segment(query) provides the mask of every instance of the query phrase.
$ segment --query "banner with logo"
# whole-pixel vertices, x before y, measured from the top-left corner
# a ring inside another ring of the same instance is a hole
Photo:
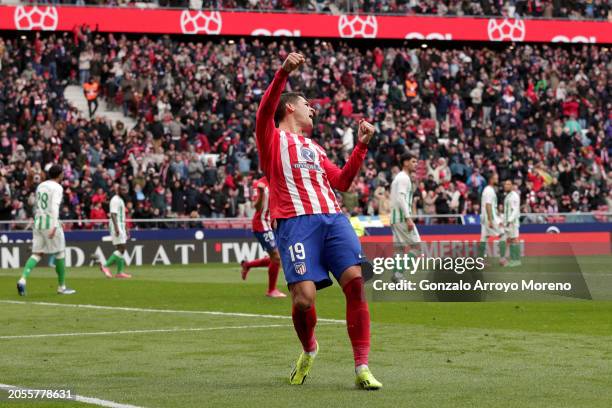
[[[149,241],[128,241],[125,259],[128,266],[157,265],[182,265],[206,263],[239,263],[244,260],[251,260],[264,257],[266,253],[255,239],[237,239],[229,240]],[[110,242],[81,241],[79,242],[67,242],[65,257],[67,267],[76,267],[97,265],[96,259],[106,260],[115,249]],[[31,254],[31,243],[20,242],[18,243],[0,243],[0,269],[22,268]]]
[[[139,266],[144,265],[180,265],[215,262],[226,263],[239,263],[244,260],[251,260],[266,256],[266,252],[254,238],[194,239],[170,240],[158,238],[157,240],[145,240],[131,239],[127,245],[127,264]],[[521,245],[528,244],[530,249],[524,251],[525,255],[537,257],[557,256],[569,253],[576,256],[608,256],[612,253],[610,233],[593,233],[541,234],[529,234],[521,235]],[[67,239],[66,254],[66,265],[73,267],[95,265],[95,259],[106,259],[115,249],[109,240],[96,241],[86,240],[82,241]],[[445,252],[451,247],[455,253],[459,249],[466,251],[476,248],[480,239],[480,235],[442,235],[423,237],[423,246],[428,253],[435,254]],[[31,253],[31,237],[26,240],[13,240],[0,242],[0,269],[19,268],[24,265]],[[361,238],[363,248],[391,248],[392,236],[371,236]],[[555,252],[555,248],[561,248],[559,252]]]
[[[85,24],[102,32],[214,35],[267,36],[334,38],[364,38],[463,41],[489,41],[591,43],[612,44],[612,22],[598,21],[540,20],[511,18],[455,18],[428,16],[333,15],[325,14],[271,13],[157,9],[56,6],[40,5],[36,6],[0,6],[0,30],[13,30],[71,31],[77,26]]]

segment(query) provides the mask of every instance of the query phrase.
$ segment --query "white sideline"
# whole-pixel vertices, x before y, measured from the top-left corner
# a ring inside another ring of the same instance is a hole
[[[201,328],[183,328],[161,329],[122,330],[118,331],[88,332],[58,333],[43,334],[23,335],[0,336],[0,340],[7,339],[45,338],[48,337],[63,337],[86,336],[98,336],[124,334],[160,333],[185,332],[216,331],[215,330],[247,329],[264,328],[294,327],[291,325],[271,324],[273,325],[257,325],[235,326],[225,326]]]
[[[95,405],[103,407],[112,408],[143,408],[138,406],[128,404],[124,404],[106,400],[78,395],[74,395],[70,400],[72,400],[88,404]],[[19,390],[28,391],[32,389],[22,387],[4,384],[0,384],[0,390]],[[14,401],[26,401],[21,399],[17,399]],[[67,401],[65,400],[54,400],[57,401]]]
[[[278,319],[291,319],[291,316],[277,315],[230,312],[210,311],[198,311],[162,309],[152,309],[127,307],[105,306],[100,305],[82,304],[55,303],[49,302],[24,301],[6,300],[0,300],[0,303],[15,304],[23,304],[49,306],[67,307],[72,308],[80,308],[100,310],[115,310],[136,312],[153,313],[189,314],[199,314],[220,316],[241,317],[263,318]],[[317,318],[317,322],[340,323],[345,324],[344,320],[335,319]]]

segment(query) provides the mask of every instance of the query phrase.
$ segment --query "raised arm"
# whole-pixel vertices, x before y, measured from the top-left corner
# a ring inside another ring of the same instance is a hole
[[[272,135],[275,128],[274,119],[274,115],[280,99],[280,96],[285,87],[288,76],[288,72],[281,68],[276,73],[272,81],[263,96],[258,109],[256,119],[256,133],[257,143],[263,147]],[[259,152],[262,152],[261,147]]]
[[[332,188],[345,192],[349,189],[355,177],[359,171],[367,153],[367,145],[374,134],[374,126],[362,119],[359,123],[358,138],[359,140],[348,161],[342,169],[338,167],[325,157],[321,164],[325,170],[325,172]]]
[[[328,179],[332,188],[344,192],[349,189],[355,177],[359,171],[367,153],[367,145],[359,141],[345,166],[341,169],[330,161],[326,156],[321,163],[326,173]]]
[[[271,139],[274,134],[275,125],[274,120],[274,116],[282,93],[285,88],[289,73],[298,68],[304,62],[304,58],[301,54],[295,53],[290,53],[280,69],[276,73],[272,81],[263,96],[258,109],[256,119],[256,138],[257,146],[260,156],[260,162],[264,165],[269,162],[271,144]]]

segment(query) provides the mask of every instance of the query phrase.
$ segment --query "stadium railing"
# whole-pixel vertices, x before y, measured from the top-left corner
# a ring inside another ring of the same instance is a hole
[[[183,228],[226,229],[250,229],[252,219],[244,218],[166,218],[144,219],[128,219],[128,228],[133,229],[160,229]],[[521,224],[552,224],[575,223],[597,223],[612,222],[612,212],[599,212],[548,213],[521,213]],[[431,225],[440,224],[463,224],[472,225],[481,223],[477,214],[436,214],[434,215],[418,215],[417,224]],[[109,220],[93,219],[81,219],[79,220],[61,220],[65,231],[76,230],[107,230]],[[32,228],[33,220],[5,220],[0,222],[0,230],[26,231]],[[363,216],[364,220],[370,221],[374,220],[378,221],[371,226],[377,225],[381,227],[388,226],[388,218],[375,216]]]

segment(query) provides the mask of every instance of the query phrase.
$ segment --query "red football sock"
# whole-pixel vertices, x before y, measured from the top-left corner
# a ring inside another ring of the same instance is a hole
[[[249,268],[261,267],[265,267],[270,265],[270,260],[269,256],[264,258],[256,259],[252,261],[248,262],[245,262],[245,266]]]
[[[269,266],[268,267],[268,292],[270,292],[276,289],[276,285],[278,277],[280,267],[279,263],[274,262],[270,262]]]
[[[304,351],[311,352],[316,350],[316,339],[314,332],[317,320],[315,307],[313,304],[308,310],[300,310],[294,305],[292,309],[292,316],[295,330],[302,344]]]
[[[363,279],[360,277],[352,279],[343,288],[346,298],[346,317],[348,333],[352,345],[355,363],[356,367],[362,365],[367,365],[370,346],[370,317],[368,305],[366,301]]]

